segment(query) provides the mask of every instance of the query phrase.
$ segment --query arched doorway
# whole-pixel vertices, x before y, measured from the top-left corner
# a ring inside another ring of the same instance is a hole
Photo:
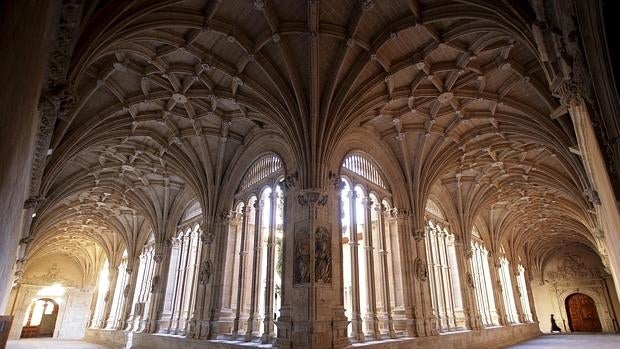
[[[568,315],[569,326],[572,332],[601,332],[602,328],[594,300],[590,297],[581,293],[575,293],[566,298],[565,302],[567,315]]]
[[[33,299],[33,301],[28,308],[28,311],[25,318],[21,334],[21,338],[46,337],[53,337],[57,317],[59,308],[58,303],[52,299],[48,298]]]

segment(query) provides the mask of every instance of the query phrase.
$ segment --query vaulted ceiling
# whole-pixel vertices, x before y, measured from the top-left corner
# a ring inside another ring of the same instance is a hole
[[[438,199],[455,231],[465,235],[475,224],[491,245],[502,244],[531,255],[532,260],[541,260],[560,243],[579,243],[597,249],[595,216],[584,194],[587,181],[579,157],[569,151],[577,143],[569,117],[553,115],[560,102],[550,94],[550,68],[541,61],[531,27],[536,15],[527,2],[500,1],[354,0],[324,1],[258,0],[218,1],[210,0],[160,1],[91,1],[85,8],[68,75],[78,100],[68,114],[56,124],[42,184],[44,198],[31,230],[39,243],[80,249],[75,234],[102,247],[110,255],[120,255],[125,244],[143,244],[152,229],[160,236],[173,229],[189,204],[198,200],[206,214],[218,211],[218,196],[228,171],[248,145],[275,134],[289,144],[300,170],[302,186],[321,186],[326,164],[344,136],[361,129],[377,134],[385,151],[393,153],[408,184],[414,210],[420,210],[431,196]]]

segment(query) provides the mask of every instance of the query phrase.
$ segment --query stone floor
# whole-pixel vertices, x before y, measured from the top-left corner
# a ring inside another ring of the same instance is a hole
[[[106,347],[81,341],[73,340],[59,340],[48,338],[38,338],[36,339],[25,339],[8,341],[6,349],[54,349],[107,349]]]
[[[545,349],[549,348],[558,349],[585,349],[589,348],[604,349],[615,349],[620,348],[620,334],[600,334],[577,333],[573,334],[556,334],[544,335],[534,339],[506,348],[507,349]]]

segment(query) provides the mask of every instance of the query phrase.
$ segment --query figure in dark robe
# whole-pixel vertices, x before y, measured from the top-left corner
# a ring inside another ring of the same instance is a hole
[[[554,316],[555,315],[551,314],[551,320],[550,318],[551,324],[551,332],[561,332],[561,328],[558,326],[554,318]]]

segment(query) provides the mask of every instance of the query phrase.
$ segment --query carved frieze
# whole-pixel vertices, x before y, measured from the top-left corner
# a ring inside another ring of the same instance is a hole
[[[428,272],[427,265],[423,260],[418,257],[415,261],[414,263],[415,271],[415,275],[418,280],[424,282],[426,282],[428,278]]]
[[[212,264],[211,260],[207,260],[202,262],[201,267],[200,265],[199,280],[200,284],[205,285],[209,283],[211,277],[212,271]]]
[[[310,282],[310,243],[308,233],[308,228],[303,224],[299,224],[295,226],[294,245],[294,284],[305,284]]]

